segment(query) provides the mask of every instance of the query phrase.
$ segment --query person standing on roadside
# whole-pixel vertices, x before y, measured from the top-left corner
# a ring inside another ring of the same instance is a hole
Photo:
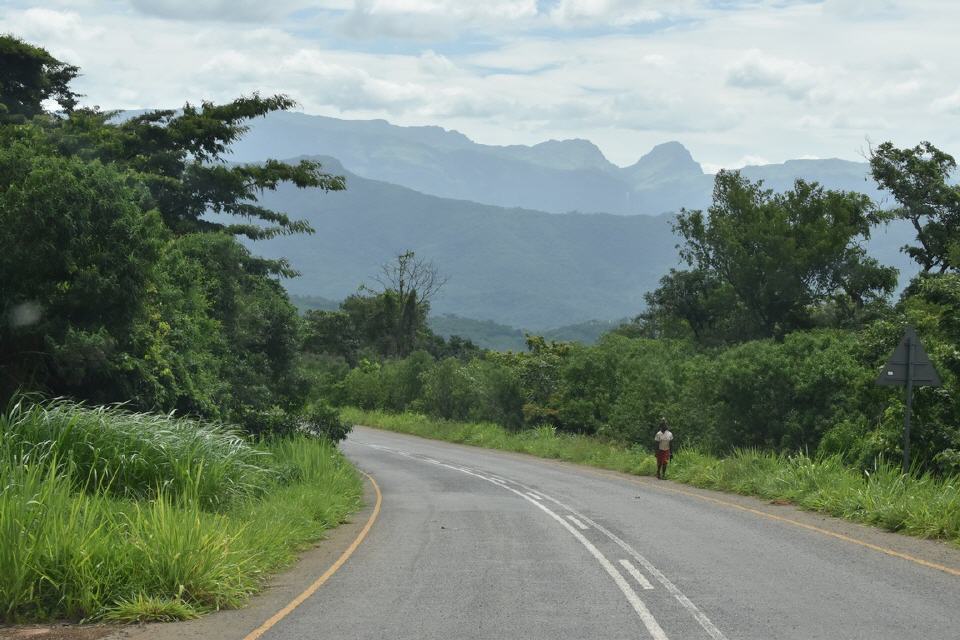
[[[671,442],[673,438],[673,434],[669,429],[666,418],[661,418],[659,429],[655,437],[655,441],[657,444],[656,456],[657,466],[657,479],[665,479],[666,469],[670,459],[671,453]]]

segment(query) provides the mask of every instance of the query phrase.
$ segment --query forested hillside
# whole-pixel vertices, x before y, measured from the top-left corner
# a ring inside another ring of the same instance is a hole
[[[346,177],[347,190],[328,194],[283,187],[262,197],[264,205],[288,211],[309,221],[318,232],[310,236],[284,236],[255,243],[258,253],[270,258],[285,257],[302,275],[285,283],[291,293],[341,299],[352,293],[395,253],[408,248],[436,263],[450,281],[434,300],[433,311],[495,321],[531,329],[545,329],[598,318],[620,318],[633,315],[642,305],[642,295],[654,286],[661,273],[676,263],[675,241],[668,216],[653,217],[600,214],[556,215],[438,198],[393,185],[361,178],[344,171],[329,158],[316,158],[327,168]]]
[[[432,312],[495,322],[539,332],[592,320],[610,321],[637,315],[644,307],[643,295],[654,288],[660,275],[680,262],[676,247],[679,240],[672,230],[673,215],[651,216],[618,216],[606,214],[552,214],[521,209],[509,209],[431,196],[398,186],[355,176],[331,158],[313,157],[327,169],[346,178],[347,190],[328,193],[283,186],[261,198],[266,205],[303,218],[318,232],[312,236],[296,235],[259,240],[252,246],[259,254],[275,259],[286,258],[302,275],[284,283],[292,294],[342,300],[375,273],[377,266],[407,248],[435,263],[450,280],[433,301]],[[910,238],[909,224],[895,220],[888,226],[877,227],[868,245],[873,256],[902,270],[907,279],[916,269],[898,249]]]

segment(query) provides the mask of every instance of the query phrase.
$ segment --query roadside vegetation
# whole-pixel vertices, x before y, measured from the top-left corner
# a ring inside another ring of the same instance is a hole
[[[335,448],[350,428],[314,390],[312,374],[302,356],[302,322],[280,281],[295,274],[286,261],[260,258],[240,241],[313,231],[307,223],[258,204],[257,196],[285,184],[324,191],[344,189],[343,178],[326,173],[316,162],[231,164],[224,159],[230,144],[244,134],[248,120],[295,106],[289,96],[252,94],[224,104],[185,105],[182,109],[120,114],[85,106],[71,86],[80,70],[13,36],[0,35],[0,408],[0,523],[0,622],[58,619],[122,621],[184,619],[218,608],[239,606],[267,577],[359,507],[362,487],[357,473]]]
[[[960,476],[936,476],[930,473],[904,476],[897,461],[877,460],[871,469],[859,470],[852,467],[838,455],[781,454],[755,449],[736,449],[729,456],[721,457],[690,447],[677,451],[669,464],[669,479],[700,487],[788,502],[803,508],[925,538],[942,539],[960,545]],[[492,423],[447,421],[411,413],[402,414],[346,408],[343,413],[347,420],[387,430],[468,445],[522,453],[636,475],[652,476],[657,469],[650,448],[601,440],[595,437],[558,432],[551,427],[512,431]]]
[[[363,488],[357,473],[328,440],[298,436],[252,444],[237,433],[218,425],[158,415],[133,413],[121,408],[89,408],[62,400],[33,406],[21,400],[0,416],[0,585],[0,622],[62,618],[119,621],[187,619],[214,609],[239,606],[264,583],[268,573],[291,562],[297,552],[359,508]]]

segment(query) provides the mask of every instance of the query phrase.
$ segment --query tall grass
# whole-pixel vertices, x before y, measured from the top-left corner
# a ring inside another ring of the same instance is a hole
[[[239,434],[225,427],[160,414],[134,413],[118,407],[87,407],[65,400],[29,405],[21,399],[0,417],[0,451],[7,462],[45,465],[54,459],[73,468],[70,476],[82,489],[134,499],[147,499],[162,493],[169,497],[188,496],[198,499],[206,507],[228,506],[231,501],[257,495],[269,486],[275,474],[265,452],[250,446]]]
[[[291,561],[296,551],[348,516],[360,505],[361,485],[356,472],[329,442],[301,437],[255,446],[221,427],[185,420],[56,402],[42,406],[17,405],[0,418],[0,622],[56,618],[124,620],[183,619],[211,609],[238,606],[261,585],[269,572]]]
[[[786,455],[750,449],[736,451],[730,456],[721,458],[690,449],[676,452],[669,466],[670,479],[701,487],[790,502],[804,508],[921,537],[947,540],[960,545],[960,477],[936,477],[929,475],[905,475],[894,465],[879,460],[868,472],[843,465],[839,456],[812,458],[806,455]],[[345,419],[355,423],[430,438],[490,448],[519,452],[638,475],[654,475],[656,466],[651,451],[643,447],[631,447],[584,436],[560,434],[549,428],[512,432],[492,423],[462,423],[439,420],[416,414],[394,414],[348,408],[343,411]]]

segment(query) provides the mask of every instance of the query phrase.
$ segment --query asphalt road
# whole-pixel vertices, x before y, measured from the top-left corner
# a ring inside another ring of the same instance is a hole
[[[365,639],[415,640],[474,638],[535,640],[648,638],[661,639],[900,639],[957,640],[960,636],[960,577],[882,552],[885,534],[877,532],[871,548],[793,524],[669,489],[673,484],[634,479],[513,455],[358,428],[342,446],[349,457],[377,479],[384,495],[381,516],[357,552],[320,590],[264,635],[264,640]],[[939,559],[950,562],[960,558],[954,550],[942,545]]]

